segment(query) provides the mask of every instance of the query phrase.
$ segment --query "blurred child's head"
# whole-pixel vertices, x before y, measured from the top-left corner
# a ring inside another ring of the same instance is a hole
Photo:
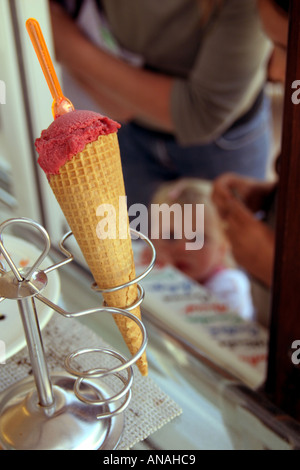
[[[180,205],[181,211],[181,219],[175,218],[170,210],[171,217],[160,218],[160,220],[151,220],[151,234],[156,233],[152,240],[157,252],[157,258],[159,262],[172,264],[187,275],[200,283],[207,281],[218,269],[228,266],[229,252],[229,244],[224,232],[222,223],[214,206],[211,199],[211,183],[200,179],[187,178],[163,184],[157,191],[152,200],[152,204],[161,206],[166,203],[170,208]],[[188,223],[189,227],[189,234],[192,233],[204,242],[199,249],[189,249],[192,245],[190,236],[188,236],[184,226]],[[196,210],[197,205],[204,205],[204,217],[199,221],[199,214]],[[176,225],[181,224],[181,233]],[[182,237],[177,237],[180,232]]]

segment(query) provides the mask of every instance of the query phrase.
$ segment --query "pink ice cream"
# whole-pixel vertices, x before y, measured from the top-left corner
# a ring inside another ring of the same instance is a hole
[[[79,111],[72,111],[61,116],[52,122],[48,129],[42,131],[40,138],[36,139],[35,146],[39,155],[38,162],[48,177],[53,174],[58,174],[61,167],[75,155],[83,150],[87,144],[96,140],[101,135],[105,135],[116,132],[122,126],[109,118],[95,112],[77,110]]]

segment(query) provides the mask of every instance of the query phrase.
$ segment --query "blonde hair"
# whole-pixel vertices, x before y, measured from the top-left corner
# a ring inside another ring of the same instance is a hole
[[[221,225],[221,220],[219,217],[216,209],[211,198],[212,190],[212,185],[210,181],[194,178],[182,178],[174,181],[163,183],[157,190],[152,199],[152,204],[161,204],[165,203],[171,205],[176,203],[182,206],[185,204],[204,204],[209,212],[210,216],[219,225]]]
[[[212,189],[213,187],[212,182],[198,178],[181,178],[174,181],[163,183],[157,190],[153,196],[151,203],[154,204],[163,204],[172,205],[177,203],[182,206],[185,204],[204,204],[205,208],[205,217],[209,217],[210,226],[212,230],[212,235],[222,242],[225,242],[230,249],[230,245],[226,235],[224,225],[212,200]],[[231,254],[231,250],[229,249],[226,258],[227,265],[232,267],[236,265]]]

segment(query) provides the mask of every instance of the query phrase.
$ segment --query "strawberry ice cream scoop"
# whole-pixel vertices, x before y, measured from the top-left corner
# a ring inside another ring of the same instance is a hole
[[[41,133],[41,137],[36,139],[35,146],[39,155],[38,162],[41,167],[48,177],[54,174],[58,174],[61,167],[75,155],[83,150],[87,144],[96,140],[101,135],[106,135],[116,132],[120,128],[120,124],[107,117],[92,111],[75,110],[61,116],[54,120],[48,128]]]

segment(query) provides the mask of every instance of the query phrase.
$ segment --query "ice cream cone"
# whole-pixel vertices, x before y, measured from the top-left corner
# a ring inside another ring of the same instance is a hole
[[[106,289],[121,285],[135,278],[135,270],[127,212],[124,217],[120,203],[120,197],[125,199],[125,190],[117,134],[113,132],[106,135],[100,135],[97,140],[86,144],[83,150],[75,155],[62,166],[57,174],[48,175],[49,183],[90,269],[96,283],[101,288]],[[132,356],[138,351],[142,342],[142,335],[139,327],[135,322],[121,315],[113,315]],[[138,296],[137,286],[135,284],[114,292],[102,294],[107,306],[122,308],[128,307],[135,302]],[[142,375],[147,375],[147,365],[146,352],[136,362]],[[141,318],[140,307],[131,310],[137,317]],[[101,227],[108,230],[101,231]],[[112,228],[114,233],[108,231]]]

